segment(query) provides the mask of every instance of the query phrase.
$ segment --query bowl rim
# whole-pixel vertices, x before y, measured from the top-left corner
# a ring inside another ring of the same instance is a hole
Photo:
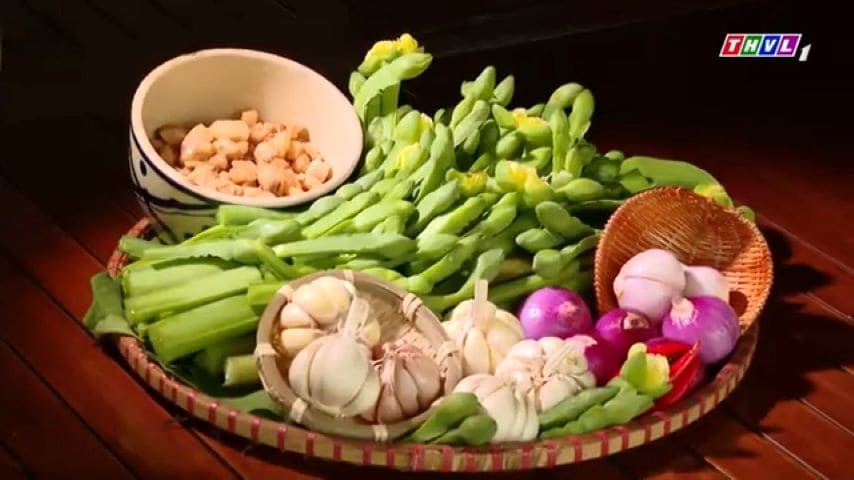
[[[148,72],[138,85],[133,96],[131,104],[130,126],[132,141],[138,149],[146,164],[157,171],[170,185],[195,198],[209,202],[220,204],[232,204],[268,208],[283,208],[303,204],[328,194],[348,180],[355,170],[361,157],[363,142],[361,123],[354,109],[349,110],[349,121],[360,131],[357,137],[358,151],[354,159],[345,169],[344,175],[335,181],[328,181],[318,188],[301,194],[268,199],[234,196],[197,186],[189,182],[174,168],[166,163],[155,149],[146,133],[142,117],[142,110],[149,90],[156,81],[175,67],[206,57],[227,56],[238,56],[258,59],[305,72],[326,86],[346,104],[350,106],[350,101],[339,88],[323,75],[309,67],[294,60],[275,54],[258,50],[237,48],[211,48],[180,55],[167,60]]]

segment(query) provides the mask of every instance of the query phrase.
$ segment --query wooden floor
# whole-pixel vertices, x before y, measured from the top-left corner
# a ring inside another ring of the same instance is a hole
[[[355,469],[253,447],[185,417],[142,386],[111,353],[98,347],[79,322],[90,301],[88,279],[103,267],[119,236],[139,218],[125,166],[127,105],[138,78],[159,61],[194,47],[227,44],[261,47],[300,58],[342,84],[372,38],[416,28],[441,49],[427,79],[413,83],[410,94],[417,105],[452,104],[458,83],[490,62],[519,76],[520,101],[529,105],[566,80],[580,79],[598,95],[592,135],[597,146],[690,160],[713,171],[737,199],[754,207],[773,251],[777,274],[773,294],[761,319],[761,335],[754,365],[731,399],[690,428],[658,442],[607,459],[541,472],[518,474],[513,478],[635,478],[854,479],[854,249],[850,117],[851,96],[829,55],[830,42],[814,41],[815,62],[767,65],[726,63],[715,57],[725,31],[770,30],[780,24],[790,31],[820,32],[807,10],[752,1],[734,13],[674,13],[678,2],[660,2],[645,23],[617,27],[622,15],[586,15],[594,31],[561,37],[541,12],[573,16],[560,2],[539,1],[516,13],[544,25],[471,46],[504,26],[514,2],[495,2],[504,10],[490,17],[471,11],[441,25],[439,18],[411,25],[394,14],[382,23],[382,2],[359,8],[356,2],[203,2],[184,0],[104,1],[7,0],[3,2],[2,127],[0,146],[0,382],[0,478],[248,478],[340,478],[357,473],[376,478],[400,478],[395,472]],[[334,42],[316,42],[305,32],[339,28]],[[298,23],[301,37],[287,31]]]

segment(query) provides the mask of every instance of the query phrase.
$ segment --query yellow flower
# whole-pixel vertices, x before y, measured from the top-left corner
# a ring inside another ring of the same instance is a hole
[[[404,32],[396,41],[396,47],[399,52],[403,54],[418,52],[422,51],[416,39],[409,34]]]
[[[495,176],[498,183],[505,191],[524,191],[525,185],[534,179],[539,179],[536,169],[518,162],[506,160],[502,160],[497,163]]]
[[[547,122],[542,118],[534,116],[528,116],[525,108],[516,108],[511,112],[517,127],[522,128],[541,128],[547,125]]]
[[[387,40],[383,40],[375,43],[365,55],[365,61],[378,60],[383,60],[393,55],[397,49],[396,41]]]
[[[416,143],[413,143],[402,148],[399,152],[396,159],[396,169],[400,170],[420,152],[414,150],[420,150],[420,144]]]

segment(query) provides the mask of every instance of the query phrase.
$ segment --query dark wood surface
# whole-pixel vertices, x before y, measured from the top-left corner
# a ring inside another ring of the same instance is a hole
[[[772,296],[761,318],[762,329],[756,359],[742,385],[725,404],[683,432],[614,457],[548,471],[516,474],[514,478],[746,478],[854,478],[854,294],[854,251],[850,117],[852,98],[833,24],[843,20],[822,2],[561,2],[557,1],[435,2],[413,5],[419,14],[406,13],[397,2],[261,0],[246,2],[172,0],[84,1],[10,0],[2,2],[3,48],[0,75],[0,146],[0,312],[0,478],[340,478],[357,473],[377,478],[401,478],[398,473],[346,467],[251,446],[183,415],[140,384],[111,351],[98,347],[78,322],[90,302],[88,278],[103,267],[117,240],[141,214],[131,195],[125,164],[127,107],[135,85],[146,71],[171,56],[197,48],[224,45],[261,48],[303,60],[343,87],[347,74],[373,40],[409,29],[437,56],[426,77],[407,86],[408,100],[425,110],[455,102],[459,82],[489,63],[517,76],[518,102],[529,105],[541,100],[558,84],[575,79],[592,88],[598,99],[592,138],[599,147],[685,159],[710,169],[737,198],[759,211],[759,223],[772,247],[777,272]],[[814,50],[809,61],[725,61],[716,57],[726,31],[801,31]]]

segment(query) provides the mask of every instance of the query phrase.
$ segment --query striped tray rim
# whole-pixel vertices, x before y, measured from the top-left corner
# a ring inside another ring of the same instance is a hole
[[[320,434],[295,425],[266,419],[225,406],[164,372],[133,337],[116,337],[118,350],[133,372],[146,384],[164,398],[196,418],[257,444],[312,457],[357,465],[384,467],[412,471],[471,472],[522,470],[553,467],[607,456],[654,441],[689,425],[715,408],[732,392],[742,379],[752,360],[758,337],[758,321],[742,336],[729,360],[711,381],[680,402],[664,411],[649,413],[627,424],[600,430],[589,434],[525,443],[512,443],[471,448],[405,443],[381,443],[351,440]],[[106,268],[113,277],[118,275],[129,259],[116,248]],[[127,234],[131,236],[144,237],[152,231],[148,219],[141,219]]]

